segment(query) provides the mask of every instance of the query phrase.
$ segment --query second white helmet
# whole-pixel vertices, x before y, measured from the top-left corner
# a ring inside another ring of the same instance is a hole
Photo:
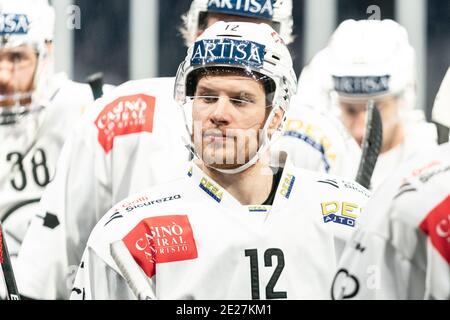
[[[293,26],[292,9],[293,5],[292,0],[193,0],[187,15],[184,19],[185,25],[184,27],[185,31],[186,44],[189,46],[194,42],[198,34],[199,26],[200,22],[207,12],[211,12],[218,13],[262,19],[267,20],[272,22],[274,28],[288,45],[293,41]]]
[[[409,42],[406,29],[392,20],[362,20],[358,21],[352,20],[345,20],[337,29],[333,35],[328,46],[330,61],[330,72],[332,77],[335,92],[343,97],[352,98],[366,98],[399,94],[406,90],[413,91],[416,83],[415,52]]]

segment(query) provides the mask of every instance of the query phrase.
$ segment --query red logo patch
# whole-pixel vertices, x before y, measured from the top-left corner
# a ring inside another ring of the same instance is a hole
[[[98,141],[105,151],[107,153],[111,151],[113,147],[115,137],[134,133],[145,132],[152,132],[153,128],[153,123],[155,104],[155,97],[148,96],[143,94],[137,94],[139,95],[126,96],[119,98],[106,106],[97,118],[95,124],[99,131],[98,136]]]
[[[419,226],[421,230],[429,236],[433,245],[446,261],[450,264],[450,196],[446,198],[446,199],[430,212],[423,222]]]
[[[139,264],[148,277],[153,277],[156,272],[156,264],[163,263],[195,259],[198,257],[197,250],[191,226],[187,216],[175,215],[171,216],[164,216],[148,218],[141,221],[123,240],[125,244],[137,263]]]

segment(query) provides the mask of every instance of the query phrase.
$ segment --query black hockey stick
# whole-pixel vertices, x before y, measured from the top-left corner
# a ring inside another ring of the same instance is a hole
[[[86,82],[90,85],[95,101],[103,96],[103,73],[99,72],[94,74],[93,74],[86,78]]]
[[[131,255],[123,241],[120,240],[115,242],[110,245],[110,252],[113,259],[116,263],[122,274],[122,275],[127,282],[132,291],[139,300],[155,300],[156,298],[151,288],[150,282],[147,277]]]
[[[373,100],[369,100],[367,108],[366,125],[365,133],[362,145],[362,153],[357,175],[355,180],[365,188],[369,189],[372,175],[381,149],[383,136],[382,123],[380,113]]]
[[[0,223],[0,262],[4,279],[6,285],[7,293],[7,298],[10,300],[20,300],[20,296],[17,288],[15,279],[7,246],[5,238],[3,235],[3,229]]]

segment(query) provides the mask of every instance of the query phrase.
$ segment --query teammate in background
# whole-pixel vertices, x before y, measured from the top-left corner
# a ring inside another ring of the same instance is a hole
[[[450,184],[450,144],[426,149],[416,158],[404,166],[400,171],[381,186],[367,205],[365,217],[346,248],[333,284],[332,294],[334,299],[435,299],[450,300]],[[440,109],[444,107],[450,110],[450,100],[448,94],[450,90],[450,77],[445,78],[434,107]],[[440,119],[446,126],[450,126],[450,116],[445,119]]]
[[[284,116],[296,87],[296,80],[289,51],[269,25],[240,22],[218,22],[205,31],[189,49],[186,58],[179,67],[175,87],[175,98],[182,108],[192,150],[197,156],[183,177],[136,194],[119,203],[103,217],[92,232],[76,278],[72,299],[134,299],[135,297],[110,253],[110,244],[123,240],[126,255],[132,255],[132,267],[145,273],[150,297],[158,299],[320,299],[327,298],[341,246],[353,230],[356,221],[366,200],[367,191],[354,182],[297,168],[286,161],[285,169],[272,168],[262,160],[270,145],[273,132],[281,129]]]
[[[121,86],[90,107],[82,121],[70,136],[64,148],[58,164],[58,173],[46,191],[41,204],[41,216],[52,217],[57,221],[50,225],[40,218],[34,218],[19,257],[19,264],[16,270],[19,289],[23,295],[36,299],[68,299],[73,284],[73,280],[90,233],[97,222],[115,203],[138,191],[185,175],[184,165],[189,162],[190,153],[183,142],[190,139],[185,134],[183,117],[173,97],[174,78],[155,78],[129,82]],[[272,7],[262,6],[268,1],[258,0],[260,11],[255,11],[253,7],[238,7],[238,1],[231,1],[233,8],[218,6],[217,1],[194,0],[185,18],[184,32],[186,44],[191,45],[195,36],[202,33],[205,27],[215,22],[219,16],[222,20],[252,20],[259,19],[270,20],[274,28],[278,28],[285,38],[292,37],[292,0],[276,1]]]
[[[72,82],[63,74],[54,74],[53,69],[52,43],[55,15],[47,0],[0,0],[0,86],[0,217],[12,262],[15,263],[18,252],[32,217],[36,215],[37,205],[45,187],[54,176],[56,163],[58,157],[67,133],[80,116],[83,109],[94,100],[89,86]],[[41,223],[51,225],[54,221],[51,216],[41,216]]]
[[[363,20],[359,21],[347,20],[342,23],[334,33],[327,47],[316,56],[300,77],[299,94],[308,101],[315,99],[323,109],[339,114],[343,122],[356,141],[361,144],[364,135],[366,106],[369,99],[374,99],[381,113],[383,124],[383,146],[373,176],[372,187],[376,188],[388,176],[393,173],[399,164],[410,158],[425,146],[437,144],[437,134],[435,125],[425,122],[423,111],[415,109],[415,88],[416,84],[415,53],[409,42],[407,32],[402,26],[391,20]]]

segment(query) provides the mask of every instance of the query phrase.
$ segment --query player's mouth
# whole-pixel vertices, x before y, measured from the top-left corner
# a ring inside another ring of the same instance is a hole
[[[212,143],[224,143],[228,140],[230,139],[234,139],[234,137],[220,131],[216,132],[204,134],[204,138],[207,142]]]

